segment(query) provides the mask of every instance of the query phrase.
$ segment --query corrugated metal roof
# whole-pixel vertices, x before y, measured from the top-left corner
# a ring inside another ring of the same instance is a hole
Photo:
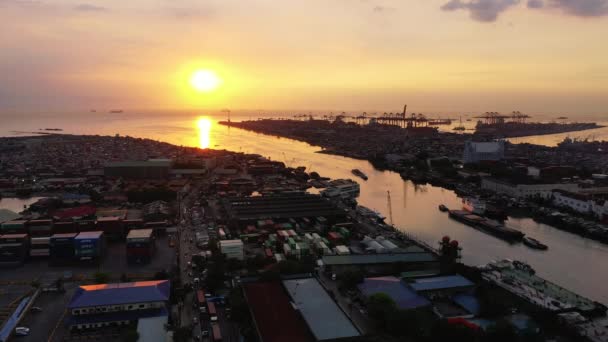
[[[315,337],[318,341],[351,337],[360,336],[359,332],[353,324],[331,298],[315,278],[306,278],[302,279],[286,280],[283,283],[295,304]]]
[[[167,332],[165,326],[168,320],[166,316],[158,316],[156,317],[151,317],[147,318],[139,319],[137,327],[137,331],[139,334],[139,341],[152,342],[165,342],[167,337]]]
[[[427,278],[421,278],[416,280],[409,284],[411,288],[417,291],[442,290],[442,289],[457,288],[474,286],[474,283],[464,277],[460,275],[453,275],[451,276],[443,276]]]
[[[371,296],[378,293],[384,293],[391,297],[399,309],[411,309],[430,305],[430,302],[426,298],[419,296],[416,292],[409,288],[398,278],[390,276],[385,277],[366,278],[362,284],[358,285],[359,290],[367,297]]]
[[[126,283],[104,284],[96,285],[80,286],[76,291],[68,307],[73,308],[95,306],[112,305],[161,301],[169,300],[170,284],[169,280],[161,280],[159,281],[149,281]]]
[[[325,265],[338,265],[361,264],[376,264],[383,263],[406,262],[432,262],[438,260],[432,253],[424,252],[419,253],[410,253],[388,254],[376,254],[354,255],[341,255],[323,256],[322,260]]]

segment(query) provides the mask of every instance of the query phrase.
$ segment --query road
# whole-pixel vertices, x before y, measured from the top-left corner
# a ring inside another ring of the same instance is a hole
[[[338,283],[332,280],[320,271],[318,279],[325,288],[333,292],[336,301],[341,308],[361,332],[364,335],[374,332],[374,328],[373,324],[367,315],[360,312],[361,307],[357,303],[353,303],[348,297],[342,296],[338,290]]]

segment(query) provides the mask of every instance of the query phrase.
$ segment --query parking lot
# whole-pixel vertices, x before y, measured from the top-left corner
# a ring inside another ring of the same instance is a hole
[[[30,328],[30,335],[18,338],[20,341],[31,342],[47,341],[52,335],[54,341],[59,341],[64,334],[65,331],[63,323],[64,313],[69,302],[77,286],[77,284],[69,283],[64,285],[66,292],[45,292],[41,293],[33,304],[33,307],[39,307],[43,310],[39,312],[31,310],[27,313],[19,325]]]

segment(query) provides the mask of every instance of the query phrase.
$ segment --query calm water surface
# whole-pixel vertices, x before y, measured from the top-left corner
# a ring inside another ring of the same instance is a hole
[[[452,208],[461,207],[461,200],[451,191],[431,186],[416,186],[408,181],[403,181],[397,173],[376,170],[366,161],[315,153],[320,149],[304,143],[288,139],[272,137],[218,125],[217,121],[224,117],[180,113],[130,114],[110,114],[82,113],[70,115],[58,115],[16,116],[4,121],[0,131],[0,135],[9,136],[19,135],[12,131],[36,131],[41,128],[63,128],[65,133],[113,135],[117,134],[156,139],[180,145],[205,147],[255,153],[281,161],[290,166],[304,166],[325,176],[335,178],[352,178],[351,169],[358,168],[370,176],[367,182],[361,181],[360,203],[383,213],[389,222],[389,205],[387,190],[391,193],[392,222],[401,229],[434,246],[445,234],[457,239],[463,248],[463,262],[473,265],[482,264],[496,259],[507,258],[523,260],[531,264],[541,276],[598,301],[608,304],[608,290],[604,287],[608,280],[608,246],[561,231],[529,219],[509,219],[508,224],[540,240],[550,246],[548,251],[535,251],[521,244],[512,245],[452,220],[438,210],[437,206],[442,203]],[[519,138],[518,141],[540,142],[552,146],[561,139],[558,134],[539,137]],[[604,128],[595,133],[608,138],[608,129]],[[248,116],[238,117],[233,116],[233,120],[249,119]]]

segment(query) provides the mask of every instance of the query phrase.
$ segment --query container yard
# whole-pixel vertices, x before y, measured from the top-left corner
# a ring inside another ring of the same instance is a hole
[[[29,248],[29,240],[27,234],[4,234],[0,236],[0,264],[5,265],[18,265],[24,262],[27,257]]]
[[[75,237],[79,234],[75,233],[61,233],[55,234],[50,238],[50,248],[49,252],[50,256],[50,261],[51,265],[59,265],[68,263],[72,262],[75,256],[74,241]]]

